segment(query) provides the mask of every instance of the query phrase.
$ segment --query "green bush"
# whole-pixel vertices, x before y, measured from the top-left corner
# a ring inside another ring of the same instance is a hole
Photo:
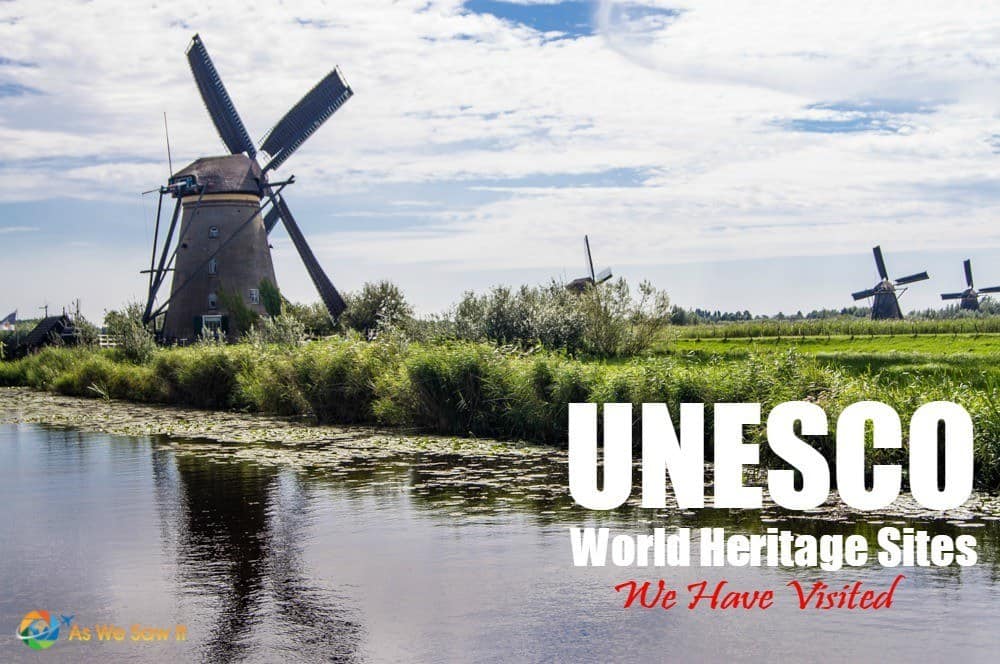
[[[254,324],[244,336],[243,341],[256,346],[274,345],[285,346],[296,346],[304,341],[306,334],[305,325],[298,319],[292,316],[283,314],[275,316],[264,317]]]
[[[507,389],[511,393],[501,417],[505,435],[509,437],[559,445],[565,444],[568,426],[568,403],[592,401],[593,388],[603,368],[597,365],[588,366],[561,356],[545,354],[511,361],[507,373]]]
[[[299,387],[292,356],[284,349],[277,347],[258,347],[252,358],[243,362],[237,374],[237,395],[235,401],[254,411],[287,416],[309,414],[310,408]]]
[[[347,308],[340,317],[340,324],[347,329],[357,331],[369,339],[381,329],[402,326],[412,315],[412,310],[399,287],[388,281],[381,281],[376,283],[366,283],[358,293],[350,293],[345,297]]]
[[[181,348],[158,353],[153,361],[153,369],[158,379],[162,381],[169,401],[200,407],[216,409],[242,405],[237,402],[237,364],[232,357],[233,351],[223,345],[205,345]]]
[[[152,333],[142,322],[143,306],[137,302],[130,302],[120,311],[113,310],[106,312],[104,321],[108,334],[113,337],[118,345],[117,350],[126,360],[138,364],[145,364],[151,360],[156,350],[155,340]]]
[[[59,393],[76,396],[109,398],[146,402],[154,402],[163,401],[166,395],[161,390],[162,384],[157,381],[153,370],[149,367],[139,367],[119,364],[107,355],[97,355],[85,358],[74,364],[52,382],[52,389]]]
[[[375,399],[375,380],[379,368],[377,357],[372,346],[357,339],[349,340],[330,340],[310,345],[292,359],[295,383],[299,392],[319,422],[352,423],[368,422],[373,419],[372,405]]]
[[[334,334],[336,330],[335,322],[331,318],[328,311],[323,303],[319,302],[307,304],[290,303],[286,301],[283,307],[284,314],[300,322],[308,335],[315,337],[324,337]]]
[[[402,379],[393,383],[391,392],[381,395],[381,399],[390,399],[398,412],[390,418],[395,421],[401,420],[424,429],[457,434],[503,432],[502,412],[509,397],[505,381],[505,365],[503,352],[491,346],[465,343],[453,343],[436,346],[414,345],[402,360]]]
[[[77,349],[61,347],[45,347],[39,351],[19,361],[22,366],[24,384],[37,389],[50,390],[57,378],[68,371],[86,352],[82,349]]]
[[[563,350],[573,355],[583,355],[598,358],[616,358],[633,356],[647,351],[654,342],[663,340],[670,322],[669,301],[665,293],[654,288],[646,281],[640,285],[638,298],[634,297],[626,281],[620,280],[587,288],[581,293],[571,293],[563,284],[554,281],[543,287],[525,287],[515,290],[505,287],[495,287],[483,295],[467,292],[453,310],[454,325],[452,329],[455,336],[467,340],[511,344],[526,348],[538,345],[551,350]]]
[[[670,324],[670,313],[669,300],[665,292],[656,290],[649,282],[641,282],[638,299],[634,298],[630,288],[624,278],[593,288],[586,289],[579,297],[586,323],[584,343],[584,350],[590,355],[603,358],[620,357],[632,357],[645,352],[664,334]]]

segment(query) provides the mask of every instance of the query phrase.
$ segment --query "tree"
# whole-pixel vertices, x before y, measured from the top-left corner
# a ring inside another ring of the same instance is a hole
[[[330,336],[336,332],[335,324],[325,306],[319,302],[309,304],[284,302],[284,313],[301,322],[307,334],[316,337]]]
[[[388,281],[382,281],[375,283],[366,283],[358,293],[347,294],[347,308],[341,316],[340,322],[347,328],[356,330],[369,338],[382,328],[399,326],[412,316],[412,310],[399,287]]]
[[[156,349],[155,338],[142,321],[144,306],[138,302],[130,302],[120,311],[112,310],[105,313],[104,324],[108,334],[115,338],[119,350],[127,360],[140,364],[148,362],[152,357]]]

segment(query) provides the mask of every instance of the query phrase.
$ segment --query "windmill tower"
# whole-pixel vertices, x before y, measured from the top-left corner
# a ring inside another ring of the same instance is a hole
[[[269,174],[283,164],[354,92],[335,68],[287,112],[265,136],[257,152],[198,34],[194,36],[186,54],[196,83],[211,118],[229,155],[200,158],[171,176],[166,186],[161,187],[150,267],[148,296],[143,319],[148,324],[163,316],[162,337],[166,340],[193,340],[208,329],[232,339],[244,332],[243,312],[266,313],[262,289],[276,285],[268,236],[279,220],[283,223],[331,317],[336,319],[347,305],[319,264],[282,196],[283,189],[294,182],[294,175],[283,181],[270,181]],[[176,201],[162,244],[159,240],[163,198],[169,195]],[[169,297],[161,303],[156,300],[161,287],[171,271],[173,275]]]
[[[582,293],[589,287],[603,283],[611,279],[612,273],[610,268],[605,269],[600,273],[595,275],[595,271],[588,237],[586,234],[584,238],[585,258],[585,263],[588,270],[588,276],[578,278],[573,280],[566,286],[568,290],[577,293]]]
[[[963,264],[967,287],[963,292],[947,293],[941,294],[942,300],[951,300],[960,299],[960,308],[967,310],[978,311],[980,307],[980,299],[983,294],[996,293],[1000,292],[1000,286],[989,287],[976,290],[974,286],[971,267],[971,259],[966,259]]]
[[[903,317],[897,298],[907,289],[897,290],[897,287],[929,279],[927,271],[892,280],[889,278],[880,246],[875,246],[873,251],[880,282],[870,289],[853,293],[852,296],[855,301],[874,297],[871,312],[871,319],[902,319]]]

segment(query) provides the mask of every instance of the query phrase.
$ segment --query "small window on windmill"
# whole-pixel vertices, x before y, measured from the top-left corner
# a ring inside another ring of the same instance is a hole
[[[209,275],[214,275],[218,274],[218,268],[217,259],[213,257],[209,260],[208,267],[208,271]]]
[[[259,289],[249,289],[249,298],[251,304],[260,304],[260,294]]]
[[[208,298],[208,309],[216,309],[218,305],[217,297],[215,293],[209,293]]]
[[[219,237],[219,228],[213,225],[209,227],[208,235],[210,239],[215,239]]]

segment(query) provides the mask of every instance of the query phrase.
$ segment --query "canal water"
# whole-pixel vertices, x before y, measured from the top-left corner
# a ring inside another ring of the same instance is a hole
[[[422,451],[344,458],[330,464],[285,462],[279,445],[248,456],[227,445],[149,437],[128,438],[27,425],[0,425],[0,622],[0,662],[153,662],[470,661],[481,662],[744,661],[996,661],[1000,624],[1000,575],[997,563],[998,521],[981,515],[964,521],[916,523],[934,532],[975,534],[979,541],[980,563],[966,568],[909,568],[891,609],[879,611],[800,611],[785,584],[794,579],[842,584],[856,580],[883,590],[899,572],[874,565],[835,572],[773,568],[675,569],[574,568],[567,528],[598,524],[623,532],[648,532],[653,526],[725,526],[730,533],[756,532],[775,524],[801,532],[873,533],[880,525],[834,512],[793,519],[776,512],[654,513],[630,508],[598,518],[574,506],[566,494],[564,455]],[[613,586],[626,579],[662,579],[679,588],[696,580],[727,580],[735,589],[775,588],[779,600],[769,611],[625,610]],[[45,610],[91,632],[91,640],[72,639],[65,623],[56,642],[43,653],[28,648],[14,633],[30,610]],[[123,628],[122,640],[100,639],[93,629],[102,625]],[[146,629],[168,631],[168,640],[131,640]],[[323,459],[322,446],[310,450],[310,458]],[[186,640],[176,641],[177,626],[186,631]]]

